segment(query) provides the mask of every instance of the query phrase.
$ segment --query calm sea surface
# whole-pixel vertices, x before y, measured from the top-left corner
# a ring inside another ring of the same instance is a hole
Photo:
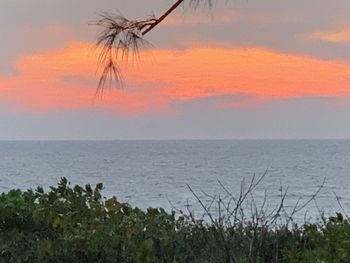
[[[291,207],[301,198],[300,204],[313,194],[326,178],[326,183],[316,199],[318,207],[328,213],[340,210],[335,195],[339,196],[344,207],[350,214],[350,140],[244,140],[190,141],[50,141],[0,142],[0,191],[5,192],[13,188],[29,189],[40,185],[47,187],[57,183],[62,176],[66,177],[74,184],[82,184],[103,182],[105,186],[104,195],[108,197],[116,195],[119,200],[129,202],[133,205],[145,208],[149,206],[170,208],[171,204],[182,209],[187,203],[192,204],[197,209],[194,199],[186,184],[190,185],[203,199],[209,199],[203,192],[224,196],[224,192],[218,181],[222,182],[234,193],[238,193],[243,179],[247,182],[254,174],[261,175],[267,170],[267,175],[254,192],[255,199],[260,203],[266,190],[268,203],[272,208],[280,198],[280,186],[289,187],[286,204]],[[318,214],[315,202],[311,202],[307,209],[308,215],[314,216]]]

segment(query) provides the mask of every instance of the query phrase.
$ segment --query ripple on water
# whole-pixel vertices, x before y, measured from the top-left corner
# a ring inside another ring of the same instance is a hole
[[[279,186],[288,187],[288,206],[300,200],[307,200],[327,177],[326,183],[318,198],[318,206],[330,213],[340,210],[335,195],[341,196],[340,200],[346,209],[350,208],[349,190],[350,184],[350,141],[344,140],[314,140],[286,141],[270,140],[234,141],[118,141],[22,142],[0,142],[0,191],[6,191],[18,187],[25,189],[39,185],[46,187],[57,183],[62,176],[68,177],[72,182],[82,184],[103,182],[105,186],[104,194],[108,196],[117,195],[118,198],[143,208],[151,206],[164,206],[169,210],[171,206],[167,199],[178,206],[183,207],[189,202],[194,203],[194,199],[186,185],[190,185],[197,191],[200,197],[205,198],[203,192],[213,194],[223,192],[218,180],[234,193],[239,193],[241,186],[241,180],[249,181],[253,174],[260,175],[268,169],[268,174],[255,191],[256,198],[262,199],[266,189],[271,203],[280,201]],[[311,203],[308,212],[317,216],[318,210]]]

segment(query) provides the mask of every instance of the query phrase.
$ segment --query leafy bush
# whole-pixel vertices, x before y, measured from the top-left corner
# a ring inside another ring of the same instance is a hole
[[[162,209],[149,208],[146,212],[119,201],[114,197],[106,199],[101,196],[102,184],[98,184],[93,188],[89,185],[71,187],[67,179],[62,178],[57,187],[51,187],[47,193],[41,187],[23,192],[19,190],[12,190],[0,195],[0,262],[150,262],[210,262],[221,263],[238,262],[242,263],[255,262],[350,262],[350,224],[340,213],[321,224],[306,224],[302,226],[279,224],[273,225],[258,223],[264,221],[248,220],[241,220],[228,224],[223,223],[224,215],[210,222],[196,219],[190,214],[171,215]]]

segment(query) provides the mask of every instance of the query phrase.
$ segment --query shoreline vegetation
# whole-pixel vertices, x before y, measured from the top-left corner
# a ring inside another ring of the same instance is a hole
[[[201,216],[195,217],[189,206],[186,212],[176,209],[170,213],[161,208],[150,208],[143,210],[118,201],[116,197],[107,199],[102,196],[103,185],[99,183],[94,187],[88,184],[84,186],[72,186],[66,178],[62,177],[57,186],[51,186],[47,192],[41,187],[24,191],[14,189],[0,195],[0,262],[136,262],[167,262],[174,263],[189,262],[242,263],[259,262],[263,263],[280,262],[350,262],[350,224],[345,212],[340,203],[341,212],[331,217],[325,217],[320,211],[320,218],[316,223],[305,222],[301,225],[294,222],[293,217],[314,200],[324,184],[304,203],[298,203],[289,210],[284,206],[288,189],[281,188],[280,203],[269,210],[267,194],[259,204],[255,201],[253,191],[266,174],[258,178],[254,176],[247,185],[242,181],[240,193],[236,194],[230,192],[223,183],[219,182],[224,192],[223,196],[205,194],[207,200],[203,201],[189,185],[189,189],[204,211]]]

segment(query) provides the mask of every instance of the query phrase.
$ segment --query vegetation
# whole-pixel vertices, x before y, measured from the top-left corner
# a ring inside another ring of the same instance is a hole
[[[101,51],[98,59],[99,65],[102,69],[101,76],[98,85],[97,94],[103,95],[103,90],[106,85],[111,86],[113,80],[114,81],[121,86],[122,82],[122,77],[118,63],[121,61],[128,61],[130,51],[133,57],[138,56],[140,47],[151,45],[145,38],[146,35],[165,20],[171,14],[182,5],[183,7],[196,8],[200,5],[212,6],[212,0],[174,0],[173,4],[160,16],[150,15],[147,18],[139,20],[131,20],[122,15],[105,12],[100,14],[100,19],[93,24],[98,26],[102,29],[97,40],[97,46],[101,47]]]
[[[207,218],[195,219],[192,212],[168,213],[162,209],[149,208],[146,212],[119,201],[114,197],[108,199],[101,197],[102,184],[97,184],[93,189],[90,185],[71,187],[67,179],[62,178],[57,187],[52,187],[47,191],[40,187],[35,190],[20,191],[14,189],[0,196],[0,262],[172,262],[217,262],[238,262],[242,263],[257,262],[350,262],[350,225],[348,220],[340,213],[317,224],[306,223],[301,226],[291,223],[292,212],[286,217],[283,201],[286,195],[281,189],[281,202],[271,213],[267,213],[263,203],[259,209],[250,202],[251,211],[249,219],[244,215],[243,206],[246,199],[260,180],[253,179],[246,190],[242,189],[237,198],[229,193],[226,198],[213,197],[211,204],[202,204]],[[215,217],[210,211],[213,201],[220,207]],[[285,218],[284,224],[278,221]],[[293,211],[303,206],[296,206]]]

